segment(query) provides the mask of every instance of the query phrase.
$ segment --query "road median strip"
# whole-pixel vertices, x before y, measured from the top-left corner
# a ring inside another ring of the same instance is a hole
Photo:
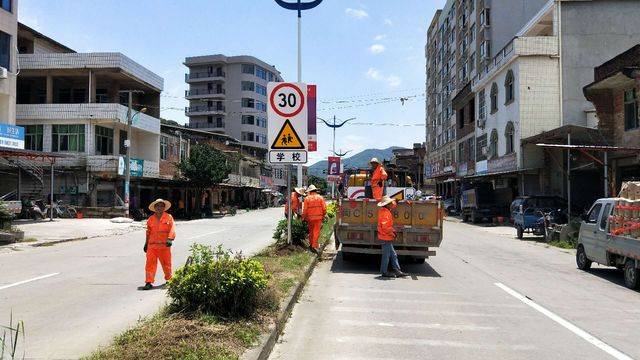
[[[138,324],[118,335],[110,346],[98,350],[86,358],[91,360],[114,359],[164,359],[187,358],[242,359],[250,360],[259,359],[267,359],[286,323],[294,306],[301,294],[305,285],[320,257],[313,254],[300,247],[288,246],[278,246],[274,244],[250,259],[261,262],[269,277],[269,284],[259,300],[260,308],[254,315],[244,318],[225,319],[214,315],[171,311],[169,305],[153,316],[140,320]],[[331,239],[334,219],[323,225],[320,242],[322,251]]]

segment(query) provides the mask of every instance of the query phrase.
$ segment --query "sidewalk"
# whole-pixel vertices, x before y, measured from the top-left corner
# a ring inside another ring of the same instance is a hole
[[[98,237],[118,235],[144,229],[144,222],[115,223],[108,219],[88,218],[86,219],[55,219],[52,221],[16,221],[13,225],[25,232],[24,239],[27,240],[26,244],[33,246],[41,246],[45,244],[51,244],[66,241],[77,240]]]

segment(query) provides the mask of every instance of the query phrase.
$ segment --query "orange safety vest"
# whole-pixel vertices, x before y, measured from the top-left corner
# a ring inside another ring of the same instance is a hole
[[[159,220],[157,218],[155,214],[151,215],[147,221],[147,232],[146,230],[148,245],[149,248],[165,248],[168,239],[175,240],[175,226],[173,217],[169,213],[164,212]]]
[[[378,235],[378,239],[384,241],[392,241],[396,238],[396,234],[395,230],[393,226],[394,220],[393,215],[390,210],[385,207],[381,207],[378,212],[378,223],[377,227]]]
[[[304,220],[311,221],[315,221],[322,220],[326,214],[326,205],[324,199],[319,195],[314,193],[306,197],[303,204],[303,212],[302,216]]]
[[[373,194],[374,199],[379,200],[381,199],[383,195],[384,181],[386,181],[388,176],[386,172],[381,164],[379,164],[374,171],[371,178],[371,186]]]
[[[294,214],[298,213],[301,204],[300,203],[300,198],[299,200],[300,195],[296,192],[292,192],[291,195],[292,214]],[[285,202],[285,213],[288,214],[288,202],[289,201]]]

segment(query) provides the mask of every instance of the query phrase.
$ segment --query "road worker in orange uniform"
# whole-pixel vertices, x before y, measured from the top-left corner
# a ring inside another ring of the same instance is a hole
[[[407,274],[401,271],[397,255],[393,246],[393,242],[396,238],[397,234],[394,228],[394,218],[391,210],[395,209],[397,206],[395,200],[385,195],[377,205],[379,207],[378,216],[378,223],[377,228],[378,238],[381,242],[382,248],[381,266],[380,270],[382,277],[388,278],[403,277],[407,276]],[[389,259],[391,262],[393,270],[393,273],[388,272]]]
[[[372,170],[371,183],[373,197],[376,201],[380,201],[382,199],[384,190],[384,183],[387,179],[388,175],[382,165],[377,158],[372,158],[370,162]]]
[[[157,199],[149,205],[149,209],[155,212],[147,221],[146,241],[144,247],[146,258],[145,272],[146,276],[145,283],[143,290],[148,290],[152,289],[157,267],[158,259],[160,262],[164,273],[164,277],[166,281],[170,280],[172,276],[171,259],[171,247],[176,235],[173,217],[165,211],[171,207],[171,203],[167,200]]]
[[[305,194],[305,189],[301,187],[296,187],[291,194],[292,215],[296,216],[300,216],[302,211],[302,206],[303,200],[302,198]],[[285,218],[288,217],[288,200],[285,204],[285,215],[284,213]]]
[[[318,241],[323,220],[326,215],[326,204],[322,196],[317,193],[317,189],[314,185],[310,185],[307,190],[307,195],[304,201],[302,217],[308,224],[310,246],[310,250],[316,254],[319,245]]]

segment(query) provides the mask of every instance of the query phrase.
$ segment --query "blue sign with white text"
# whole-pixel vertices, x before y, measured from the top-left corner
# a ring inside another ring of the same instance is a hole
[[[17,126],[5,124],[0,124],[0,147],[5,147],[17,149],[24,149],[25,130],[24,127]]]

